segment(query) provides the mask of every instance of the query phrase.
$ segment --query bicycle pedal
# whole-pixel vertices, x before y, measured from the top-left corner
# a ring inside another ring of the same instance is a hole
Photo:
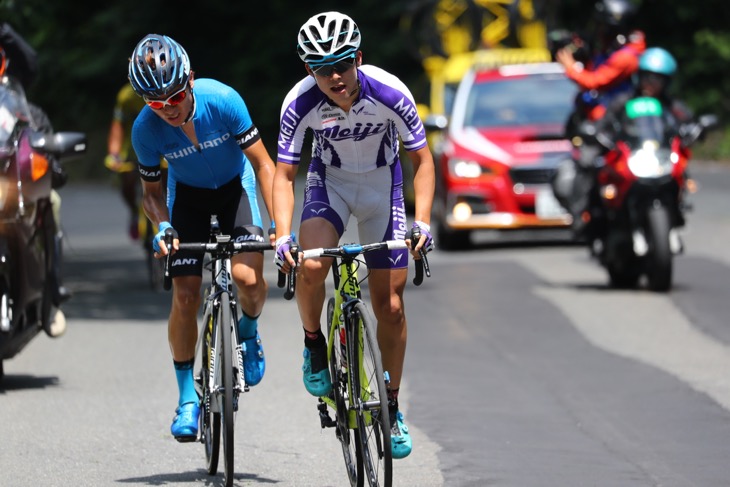
[[[336,421],[330,417],[328,408],[326,403],[320,401],[317,407],[319,413],[321,425],[322,430],[323,429],[328,427],[332,427],[336,426]]]
[[[186,435],[184,436],[178,436],[174,437],[178,442],[183,443],[188,443],[197,441],[198,439],[197,435]]]

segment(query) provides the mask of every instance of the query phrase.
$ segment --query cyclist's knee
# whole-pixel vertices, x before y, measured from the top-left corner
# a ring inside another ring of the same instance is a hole
[[[186,281],[175,282],[173,297],[173,306],[178,308],[179,310],[184,311],[192,310],[197,313],[201,300],[200,293],[200,287]]]
[[[300,265],[300,270],[297,279],[297,283],[306,286],[317,286],[324,282],[329,272],[329,264],[325,261],[321,259],[305,259]]]
[[[391,324],[392,325],[398,325],[405,322],[405,316],[403,304],[397,295],[393,294],[390,299],[386,299],[381,302],[372,301],[373,311],[378,322]]]
[[[268,291],[268,285],[265,279],[261,278],[259,279],[253,278],[255,279],[248,279],[240,281],[236,279],[236,285],[240,292],[248,296],[257,297],[261,298],[265,297]]]

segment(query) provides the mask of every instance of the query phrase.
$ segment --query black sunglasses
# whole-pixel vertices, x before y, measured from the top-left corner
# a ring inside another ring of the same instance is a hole
[[[320,76],[327,77],[331,76],[335,72],[338,74],[342,74],[349,70],[355,65],[356,58],[357,57],[353,56],[336,62],[315,67],[311,66],[310,67],[315,74]]]

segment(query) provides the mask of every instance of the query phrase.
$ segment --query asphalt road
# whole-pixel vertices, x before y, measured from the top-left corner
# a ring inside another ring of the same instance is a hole
[[[704,165],[693,170],[700,184],[685,237],[687,252],[675,260],[675,286],[671,294],[608,290],[606,273],[580,247],[559,244],[514,246],[482,244],[472,251],[431,254],[433,277],[420,288],[408,288],[409,344],[402,395],[403,408],[413,436],[414,452],[409,458],[395,462],[396,486],[730,486],[730,313],[729,200],[730,172],[722,166]],[[66,251],[66,281],[76,295],[65,307],[69,325],[67,334],[55,340],[40,335],[19,356],[5,362],[6,377],[0,388],[0,486],[174,486],[219,485],[222,478],[206,476],[202,445],[175,443],[168,432],[178,394],[165,334],[170,294],[149,291],[140,247],[126,237],[124,210],[116,190],[106,185],[70,185],[62,190]],[[265,380],[243,397],[236,427],[236,485],[343,486],[345,479],[339,446],[331,430],[320,430],[315,401],[300,384],[302,336],[295,303],[283,300],[275,284],[274,265],[266,261],[270,293],[260,329],[268,361]]]

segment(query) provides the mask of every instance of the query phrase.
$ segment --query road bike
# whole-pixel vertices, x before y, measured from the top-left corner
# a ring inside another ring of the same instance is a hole
[[[211,218],[210,242],[180,243],[178,249],[204,252],[211,257],[204,267],[210,271],[210,283],[205,291],[202,326],[196,347],[196,369],[200,371],[195,378],[201,409],[197,441],[204,443],[208,475],[216,475],[218,466],[221,435],[223,439],[224,467],[224,485],[228,487],[233,485],[234,455],[234,424],[240,393],[250,391],[243,374],[243,351],[238,339],[238,319],[237,296],[232,274],[231,256],[241,252],[253,252],[273,249],[268,240],[264,242],[253,241],[235,242],[230,235],[221,234],[217,218],[214,214]],[[168,291],[172,285],[169,270],[170,252],[165,260],[163,288]],[[169,249],[171,245],[172,235],[168,230],[165,239]]]
[[[332,392],[318,399],[318,410],[322,428],[334,427],[336,435],[341,445],[350,486],[364,487],[366,481],[372,487],[390,487],[392,483],[392,456],[387,391],[389,373],[383,370],[377,338],[376,323],[362,297],[361,284],[367,277],[359,278],[358,271],[366,263],[360,257],[367,252],[384,249],[406,249],[406,240],[391,240],[367,244],[347,244],[336,247],[301,250],[295,246],[290,253],[296,258],[297,253],[302,259],[326,257],[333,258],[334,295],[328,299],[327,310],[328,359],[332,383]],[[287,274],[279,273],[278,287],[286,286],[284,297],[291,300],[295,291],[295,267]],[[424,271],[431,276],[425,252],[421,251],[419,260],[415,260],[416,268],[414,284],[421,285]],[[420,235],[416,232],[412,237],[416,243]],[[329,413],[330,409],[335,412],[334,420]]]

